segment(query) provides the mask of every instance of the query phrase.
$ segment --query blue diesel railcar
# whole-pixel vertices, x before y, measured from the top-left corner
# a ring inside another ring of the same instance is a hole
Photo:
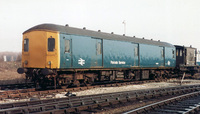
[[[25,72],[28,77],[32,77],[37,82],[43,86],[45,85],[52,84],[55,86],[67,86],[71,84],[79,85],[81,83],[92,83],[96,81],[100,81],[127,80],[135,80],[148,79],[153,78],[172,73],[176,65],[176,52],[175,47],[171,44],[165,42],[142,39],[134,37],[123,36],[114,34],[104,33],[100,31],[95,32],[90,30],[74,28],[73,27],[56,25],[52,24],[42,24],[34,27],[24,32],[24,35],[26,42],[29,38],[29,34],[39,33],[38,31],[48,32],[46,37],[47,37],[46,43],[43,44],[45,49],[40,49],[42,50],[46,50],[48,54],[46,54],[47,58],[46,64],[42,64],[38,67],[32,66],[30,61],[27,56],[32,56],[30,51],[29,54],[21,55],[26,57],[22,61],[23,67],[18,73],[23,73]],[[51,81],[49,82],[41,80],[45,80],[43,79]],[[29,47],[30,48],[34,48],[37,46]],[[41,37],[38,34],[37,37]],[[31,45],[31,40],[29,42]]]

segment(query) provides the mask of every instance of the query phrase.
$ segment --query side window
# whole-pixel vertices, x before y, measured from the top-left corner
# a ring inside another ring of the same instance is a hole
[[[180,49],[180,56],[182,56],[182,49]]]
[[[65,40],[65,53],[70,53],[70,40]]]
[[[179,49],[177,49],[176,52],[176,56],[179,56]]]
[[[135,47],[134,53],[135,51],[135,56],[138,56],[138,47]]]
[[[164,58],[164,49],[162,47],[161,54],[162,58]]]
[[[187,56],[187,49],[185,49],[185,56]]]
[[[55,39],[53,38],[48,38],[48,51],[53,52],[55,48]]]
[[[29,50],[29,39],[24,39],[24,52],[28,52]]]
[[[102,47],[100,42],[98,42],[97,45],[97,54],[102,54]]]

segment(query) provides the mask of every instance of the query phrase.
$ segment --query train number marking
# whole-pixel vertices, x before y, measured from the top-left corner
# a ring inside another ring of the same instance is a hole
[[[82,67],[85,63],[85,59],[84,61],[81,57],[78,61],[78,65],[79,63]]]

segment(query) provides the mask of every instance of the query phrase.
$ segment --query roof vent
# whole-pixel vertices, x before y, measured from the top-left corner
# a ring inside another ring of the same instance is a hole
[[[83,27],[83,29],[86,29],[86,27]]]
[[[153,40],[152,38],[151,40]]]
[[[160,40],[157,41],[160,42]]]
[[[68,27],[69,25],[68,24],[64,25]]]
[[[141,39],[146,39],[144,37]]]
[[[125,34],[122,35],[125,36]]]
[[[101,32],[101,30],[98,30],[98,32]]]
[[[189,46],[192,48],[192,45]]]
[[[136,37],[134,36],[133,36],[134,38]]]
[[[111,34],[114,34],[114,32],[111,32]]]

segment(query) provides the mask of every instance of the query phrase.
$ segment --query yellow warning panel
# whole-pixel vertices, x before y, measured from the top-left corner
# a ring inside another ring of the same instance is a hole
[[[59,55],[59,34],[58,32],[40,31],[33,31],[23,34],[22,59],[22,63],[23,67],[30,68],[59,68],[59,60],[60,62]]]

